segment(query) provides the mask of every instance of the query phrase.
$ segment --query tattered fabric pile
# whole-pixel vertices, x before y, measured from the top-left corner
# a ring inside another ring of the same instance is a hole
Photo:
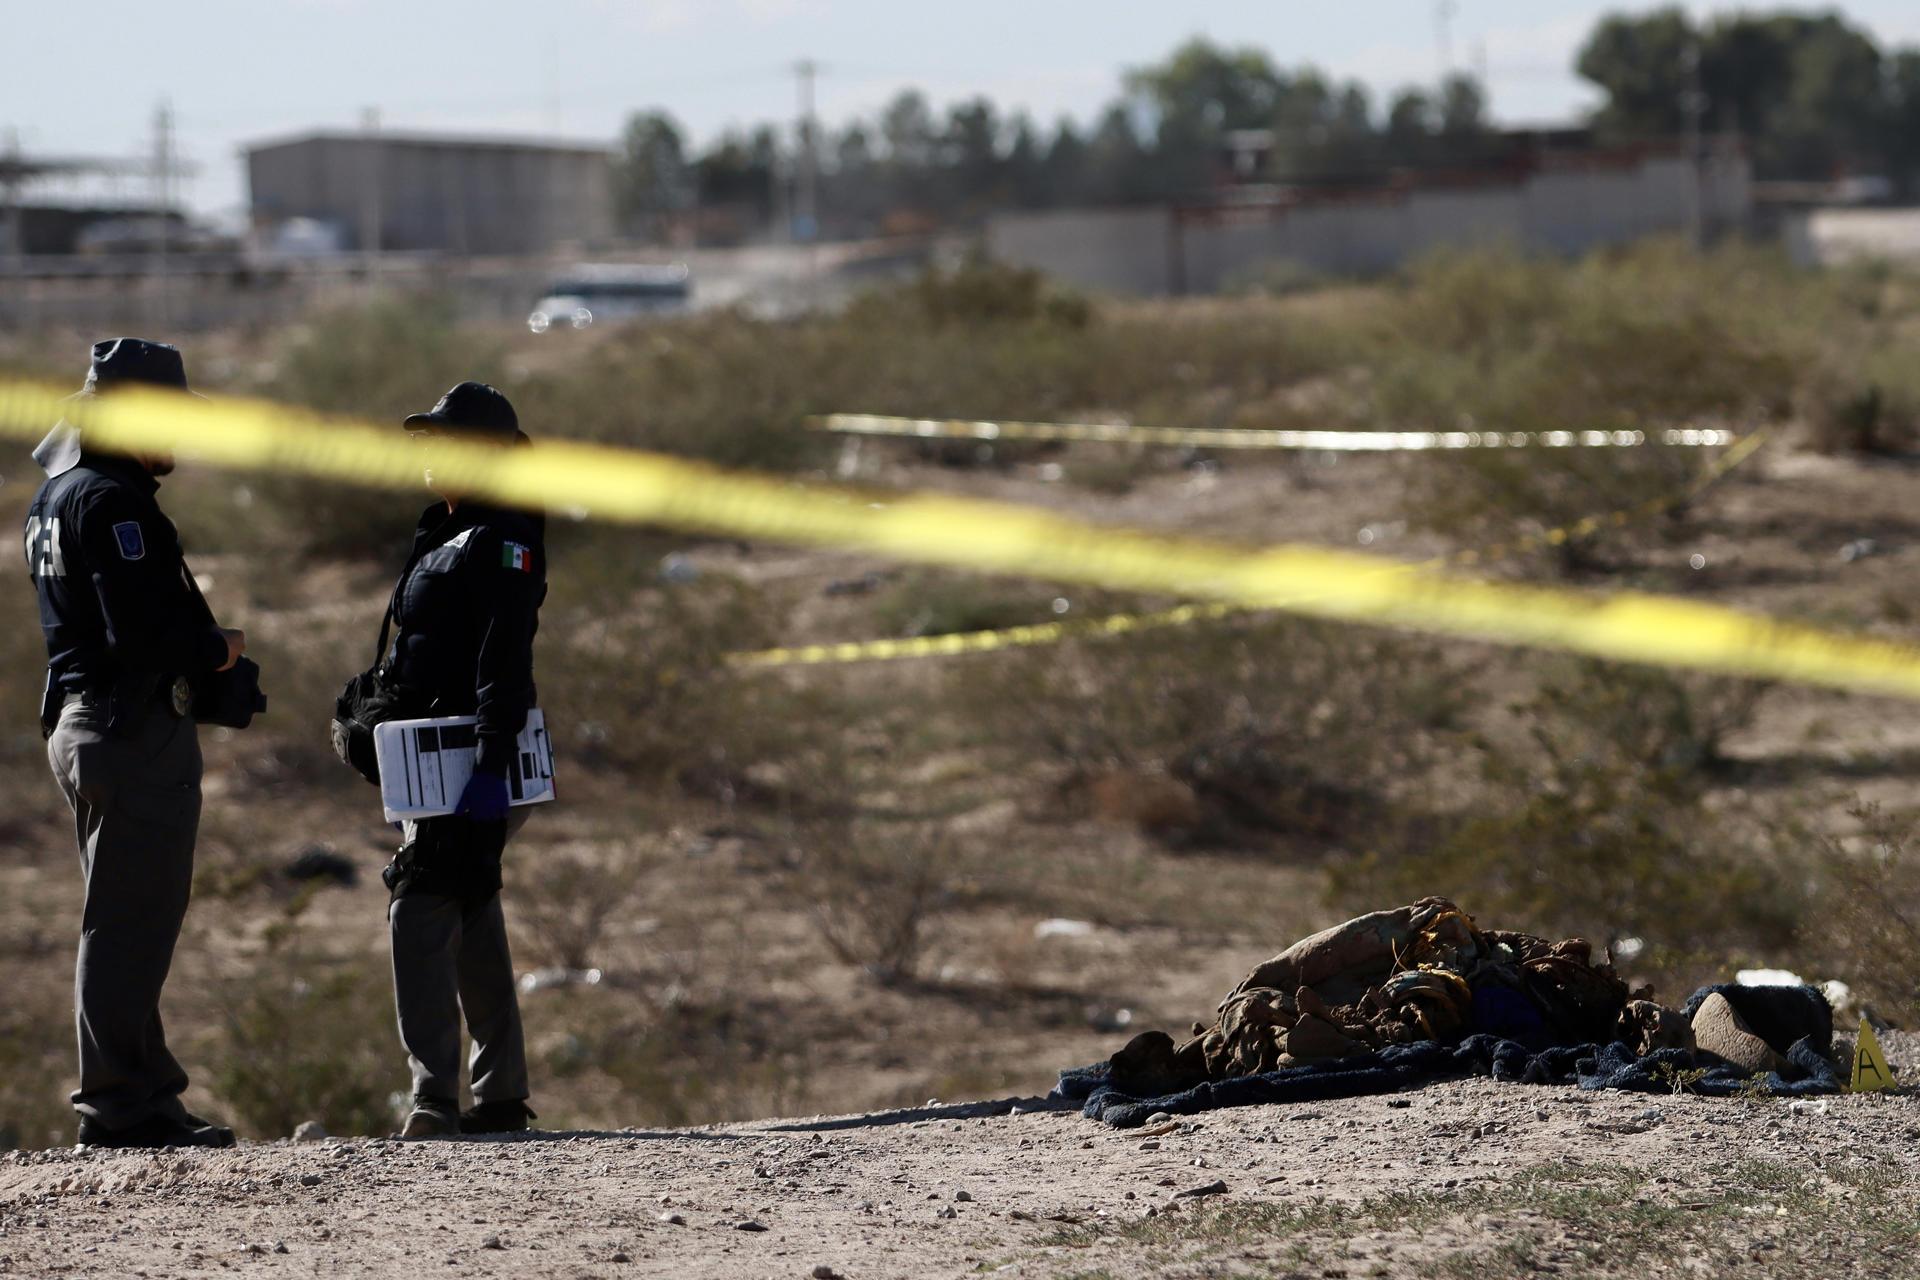
[[[1524,934],[1483,929],[1446,898],[1429,898],[1397,910],[1368,914],[1303,940],[1254,970],[1222,1002],[1212,1026],[1195,1024],[1191,1038],[1178,1044],[1164,1032],[1142,1033],[1104,1064],[1063,1072],[1057,1096],[1084,1101],[1084,1113],[1124,1128],[1156,1112],[1183,1114],[1221,1106],[1327,1098],[1398,1090],[1444,1076],[1478,1074],[1504,1080],[1669,1091],[1680,1085],[1710,1096],[1757,1088],[1788,1096],[1839,1091],[1832,1062],[1831,1012],[1824,996],[1812,987],[1714,987],[1701,990],[1679,1011],[1653,1002],[1651,989],[1631,990],[1585,940],[1552,941]]]

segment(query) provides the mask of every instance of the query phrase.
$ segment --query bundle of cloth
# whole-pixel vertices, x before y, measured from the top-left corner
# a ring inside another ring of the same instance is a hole
[[[1705,1072],[1696,1083],[1748,1088],[1757,1075],[1795,1093],[1831,1091],[1831,1013],[1822,994],[1810,988],[1706,988],[1678,1010],[1653,1001],[1651,988],[1631,989],[1587,941],[1482,929],[1452,901],[1434,896],[1395,910],[1370,913],[1301,940],[1251,972],[1221,1002],[1212,1025],[1196,1023],[1182,1042],[1159,1030],[1137,1036],[1107,1062],[1062,1073],[1061,1096],[1114,1103],[1151,1099],[1170,1108],[1197,1091],[1208,1106],[1229,1095],[1279,1101],[1271,1086],[1322,1076],[1298,1096],[1327,1097],[1336,1078],[1348,1094],[1403,1087],[1421,1075],[1480,1072],[1502,1078],[1576,1081],[1587,1087],[1656,1087],[1683,1071]],[[1250,1080],[1264,1081],[1265,1088],[1222,1092],[1206,1086]]]

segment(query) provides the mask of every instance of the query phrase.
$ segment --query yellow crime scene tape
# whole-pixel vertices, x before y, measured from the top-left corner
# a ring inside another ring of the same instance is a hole
[[[734,665],[751,668],[844,664],[959,656],[1050,645],[1077,639],[1117,638],[1151,630],[1219,620],[1252,611],[1249,606],[1216,603],[1183,605],[1165,610],[916,637],[887,638],[779,647],[731,655]],[[1765,442],[1768,433],[1760,431],[1738,439],[1735,445],[1682,490],[1623,509],[1487,547],[1468,549],[1415,563],[1418,568],[1463,567],[1492,563],[1545,547],[1560,545],[1667,511],[1693,499],[1752,456]]]
[[[1632,661],[1920,698],[1920,648],[1756,616],[1718,606],[1630,591],[1606,596],[1484,581],[1413,565],[1393,565],[1358,553],[1294,546],[1257,548],[1092,524],[1015,505],[926,494],[886,497],[723,471],[689,461],[584,444],[554,442],[520,450],[451,443],[434,455],[435,475],[448,489],[519,506],[577,505],[599,519],[859,551],[905,561],[1297,612],[1304,615]],[[205,464],[405,489],[420,483],[420,458],[398,428],[345,423],[270,404],[130,390],[77,402],[50,388],[0,385],[0,433],[30,438],[64,415],[98,447],[134,453],[168,450]]]
[[[1010,440],[1115,443],[1208,447],[1225,449],[1354,452],[1406,452],[1530,448],[1628,448],[1646,445],[1652,437],[1640,430],[1459,431],[1425,432],[1146,427],[1123,424],[1105,424],[929,419],[841,413],[807,419],[812,428],[843,434],[924,439]],[[1674,447],[1719,447],[1734,443],[1735,433],[1723,429],[1687,428],[1658,432],[1660,442]]]

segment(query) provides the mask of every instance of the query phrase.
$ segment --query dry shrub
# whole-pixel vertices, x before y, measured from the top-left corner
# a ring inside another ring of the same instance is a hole
[[[213,1065],[207,1084],[241,1132],[263,1140],[287,1135],[302,1121],[316,1120],[336,1134],[381,1134],[389,1130],[395,1117],[390,1098],[407,1090],[407,1064],[394,1027],[390,972],[383,952],[332,956],[307,943],[297,926],[268,932],[269,949],[245,975],[219,983],[220,1020],[217,1030],[204,1036],[197,1059]]]
[[[1380,424],[1399,429],[1526,431],[1639,429],[1654,435],[1666,428],[1711,423],[1745,427],[1787,418],[1809,354],[1806,330],[1794,322],[1809,293],[1783,260],[1737,248],[1699,258],[1675,242],[1653,242],[1621,254],[1597,255],[1572,265],[1500,251],[1440,255],[1417,266],[1402,290],[1395,331],[1379,358],[1375,387]],[[1625,449],[1475,450],[1424,459],[1414,513],[1428,526],[1470,542],[1487,542],[1558,528],[1684,490],[1700,469],[1700,451],[1651,444]],[[1596,567],[1612,552],[1640,546],[1661,527],[1639,522],[1571,538],[1550,551],[1568,569]]]
[[[512,918],[532,944],[529,949],[534,962],[575,970],[607,967],[604,944],[608,928],[632,903],[640,886],[660,861],[655,850],[635,839],[605,846],[542,850],[513,862]]]
[[[1850,812],[1858,824],[1858,834],[1848,839],[1827,838],[1821,850],[1822,889],[1802,941],[1810,958],[1825,972],[1844,979],[1861,999],[1881,1015],[1907,1027],[1920,1024],[1920,920],[1920,843],[1912,816],[1888,814],[1877,805],[1856,802]]]
[[[1654,949],[1651,964],[1746,951],[1765,955],[1787,945],[1803,905],[1797,883],[1772,855],[1773,817],[1713,788],[1726,736],[1748,723],[1762,691],[1758,686],[1582,660],[1557,665],[1530,695],[1509,709],[1518,733],[1488,749],[1471,807],[1433,844],[1377,853],[1332,870],[1333,895],[1356,909],[1440,892],[1529,930],[1586,936],[1605,943],[1636,935]]]
[[[1204,820],[1189,836],[1223,839],[1253,831],[1309,833],[1335,841],[1360,836],[1396,798],[1410,799],[1437,750],[1455,736],[1468,691],[1458,664],[1445,660],[1434,645],[1386,633],[1283,617],[1251,616],[1143,632],[1116,641],[1082,642],[956,667],[948,687],[951,701],[989,740],[1019,760],[1045,759],[1061,767],[1066,791],[1077,794],[1112,772],[1164,775],[1192,789]]]
[[[0,1004],[0,1150],[54,1146],[69,1140],[76,1121],[66,1094],[76,1070],[70,965],[55,966],[47,964],[49,941],[37,932],[11,941],[0,951],[0,960],[9,970],[9,997]],[[63,940],[62,953],[70,961],[70,952]]]
[[[543,702],[568,757],[592,768],[618,769],[644,789],[675,781],[709,791],[712,777],[731,778],[802,732],[805,698],[766,676],[729,665],[728,654],[772,645],[776,636],[774,612],[758,592],[744,582],[710,574],[682,584],[657,581],[650,560],[626,565],[610,556],[556,580],[543,616],[538,674]]]
[[[935,825],[851,821],[798,826],[790,879],[795,897],[805,906],[822,940],[839,961],[857,967],[884,987],[912,980],[933,938],[938,917],[954,905],[959,859],[954,840]]]

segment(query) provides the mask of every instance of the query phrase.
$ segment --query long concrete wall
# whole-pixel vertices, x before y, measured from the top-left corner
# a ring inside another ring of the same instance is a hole
[[[566,242],[604,242],[612,233],[611,155],[589,149],[424,140],[406,137],[325,135],[250,149],[247,163],[255,219],[268,224],[292,217],[316,218],[340,229],[351,246],[365,250],[370,215],[377,209],[381,250],[483,255],[540,253]]]
[[[1413,189],[1283,205],[1184,212],[1164,208],[1046,212],[997,216],[989,222],[988,250],[1002,261],[1038,268],[1088,290],[1147,296],[1219,292],[1282,265],[1314,274],[1361,276],[1386,272],[1439,248],[1499,245],[1569,255],[1688,227],[1694,195],[1688,165],[1678,157],[1651,157],[1633,165],[1543,171],[1512,183]],[[1725,155],[1707,163],[1701,207],[1708,226],[1743,226],[1751,206],[1750,176],[1744,159]]]

